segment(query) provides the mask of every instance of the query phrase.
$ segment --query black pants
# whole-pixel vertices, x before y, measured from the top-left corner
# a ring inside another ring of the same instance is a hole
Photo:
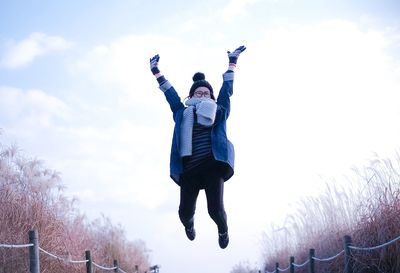
[[[180,204],[179,207],[179,216],[182,223],[186,228],[191,228],[194,223],[194,216],[196,207],[196,203],[199,192],[202,188],[205,190],[207,201],[208,212],[210,216],[217,225],[219,233],[224,233],[228,231],[226,211],[225,213],[223,198],[224,188],[224,183],[219,166],[215,164],[212,165],[192,173],[184,173],[181,178]]]

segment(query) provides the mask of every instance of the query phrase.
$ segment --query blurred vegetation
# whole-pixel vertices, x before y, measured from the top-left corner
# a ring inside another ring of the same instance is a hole
[[[40,160],[25,158],[16,146],[6,147],[0,141],[0,244],[23,244],[28,243],[28,231],[34,229],[38,230],[39,238],[39,244],[41,248],[62,258],[76,260],[85,260],[84,250],[91,250],[92,258],[97,264],[113,267],[113,260],[118,260],[120,268],[128,272],[134,272],[137,264],[141,273],[149,269],[149,251],[143,241],[129,242],[122,227],[114,224],[105,216],[90,222],[77,208],[76,200],[65,196],[62,181],[58,172],[47,169]],[[0,273],[17,272],[29,272],[29,257],[27,248],[0,248]],[[41,253],[40,258],[41,272],[47,272],[72,273],[85,272],[85,264],[74,264],[63,262]],[[100,272],[96,268],[94,272]]]
[[[376,155],[369,165],[362,168],[354,168],[351,177],[346,177],[344,183],[327,183],[325,191],[318,196],[303,198],[298,203],[297,210],[288,215],[284,224],[280,226],[272,225],[270,229],[263,234],[264,257],[265,261],[264,270],[273,271],[277,261],[282,269],[289,266],[289,257],[294,255],[296,265],[308,260],[309,248],[315,248],[315,257],[322,258],[332,257],[343,250],[343,235],[351,235],[354,246],[365,247],[378,246],[400,236],[400,157],[397,153],[396,159],[383,159]],[[381,249],[372,251],[353,251],[355,261],[354,266],[354,273],[371,273],[380,272],[391,273],[400,272],[400,241]],[[344,254],[336,259],[330,262],[315,262],[316,272],[344,272]],[[295,270],[299,273],[308,272],[308,266]]]

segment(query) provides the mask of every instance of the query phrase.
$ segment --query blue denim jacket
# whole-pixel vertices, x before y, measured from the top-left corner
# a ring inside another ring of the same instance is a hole
[[[226,122],[230,113],[230,97],[233,93],[233,86],[234,72],[230,71],[223,74],[223,84],[217,98],[217,109],[215,121],[211,133],[212,151],[215,159],[225,165],[223,176],[224,180],[226,181],[231,178],[234,172],[234,148],[232,143],[228,140],[226,130]],[[173,118],[175,123],[172,142],[170,160],[170,177],[180,186],[179,179],[183,171],[183,162],[179,152],[180,142],[180,131],[183,114],[183,112],[186,108],[173,86],[167,81],[163,82],[160,87],[160,88],[164,93],[173,113]]]

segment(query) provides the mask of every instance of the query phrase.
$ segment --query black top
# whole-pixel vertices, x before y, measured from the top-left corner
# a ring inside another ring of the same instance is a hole
[[[212,150],[211,139],[211,132],[212,126],[206,126],[199,124],[196,119],[193,126],[192,143],[192,155],[183,158],[183,162],[184,172],[188,172],[198,168],[211,161],[214,161]]]

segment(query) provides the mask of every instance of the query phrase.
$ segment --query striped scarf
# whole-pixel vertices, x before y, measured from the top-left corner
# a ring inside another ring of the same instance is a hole
[[[192,142],[193,126],[195,118],[195,113],[197,116],[197,122],[202,125],[207,126],[212,126],[214,123],[216,114],[217,106],[216,102],[214,100],[207,98],[189,98],[185,103],[188,107],[184,110],[183,115],[183,119],[181,124],[180,145],[180,153],[181,157],[188,156],[192,155]]]

